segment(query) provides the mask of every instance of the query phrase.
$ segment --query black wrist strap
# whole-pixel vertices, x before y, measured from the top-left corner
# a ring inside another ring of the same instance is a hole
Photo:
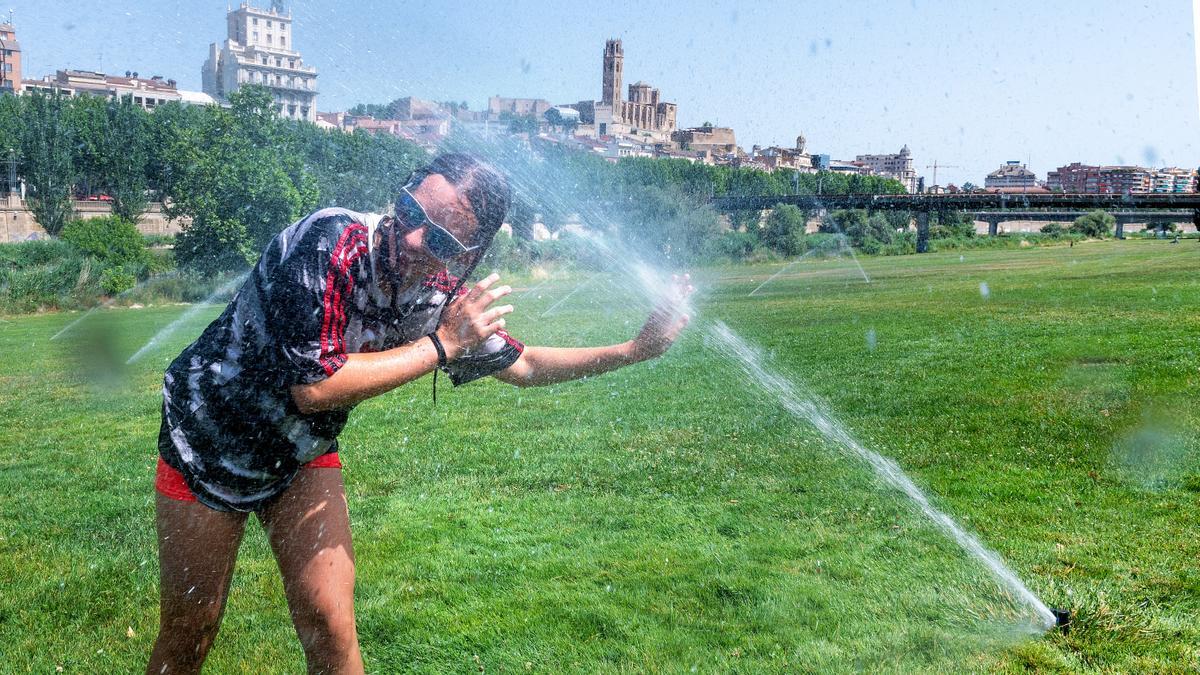
[[[438,359],[438,368],[444,368],[448,365],[447,355],[443,345],[435,332],[431,332],[427,336],[431,341],[437,353]]]
[[[446,353],[443,345],[435,332],[431,332],[427,336],[433,344],[438,356],[438,362],[437,366],[434,370],[433,385],[433,392],[432,396],[434,405],[436,405],[437,399],[437,379],[439,370],[445,368],[448,362]]]

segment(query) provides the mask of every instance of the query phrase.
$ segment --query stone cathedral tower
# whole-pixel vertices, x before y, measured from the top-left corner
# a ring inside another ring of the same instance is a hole
[[[601,103],[618,108],[622,97],[621,91],[623,63],[623,49],[620,39],[611,39],[606,41],[603,62],[602,92]]]

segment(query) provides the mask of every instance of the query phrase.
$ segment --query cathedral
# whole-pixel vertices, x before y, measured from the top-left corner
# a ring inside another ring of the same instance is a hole
[[[672,132],[676,130],[677,104],[661,101],[659,90],[640,80],[628,86],[628,100],[622,100],[623,49],[620,39],[610,39],[606,43],[603,59],[603,66],[601,99],[591,106],[597,133],[602,136],[609,135],[641,136],[658,141],[669,141]]]

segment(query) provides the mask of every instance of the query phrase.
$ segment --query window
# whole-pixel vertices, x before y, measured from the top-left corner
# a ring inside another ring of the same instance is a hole
[[[259,35],[258,31],[254,31],[253,34],[253,39],[256,43],[259,39]]]
[[[285,39],[282,35],[280,38],[280,46],[286,46],[286,37]]]
[[[281,57],[276,57],[275,62],[276,67],[282,67],[282,61]]]
[[[271,20],[267,20],[266,23],[266,27],[268,28],[272,28],[272,22]]]
[[[293,59],[289,59],[289,68],[295,69],[295,60]]]
[[[256,17],[251,19],[253,20],[252,21],[253,25],[258,25],[258,18]]]
[[[139,105],[142,105],[144,101],[142,97],[134,97],[134,102]]]
[[[266,39],[266,40],[268,44],[272,44],[273,43],[272,36],[271,34],[267,34]]]

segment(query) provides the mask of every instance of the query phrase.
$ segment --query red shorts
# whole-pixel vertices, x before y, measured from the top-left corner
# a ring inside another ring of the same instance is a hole
[[[155,481],[155,489],[164,496],[174,500],[195,502],[196,498],[187,485],[182,474],[159,457],[157,467]],[[303,469],[322,468],[342,468],[338,452],[331,452],[319,456],[302,467]]]

